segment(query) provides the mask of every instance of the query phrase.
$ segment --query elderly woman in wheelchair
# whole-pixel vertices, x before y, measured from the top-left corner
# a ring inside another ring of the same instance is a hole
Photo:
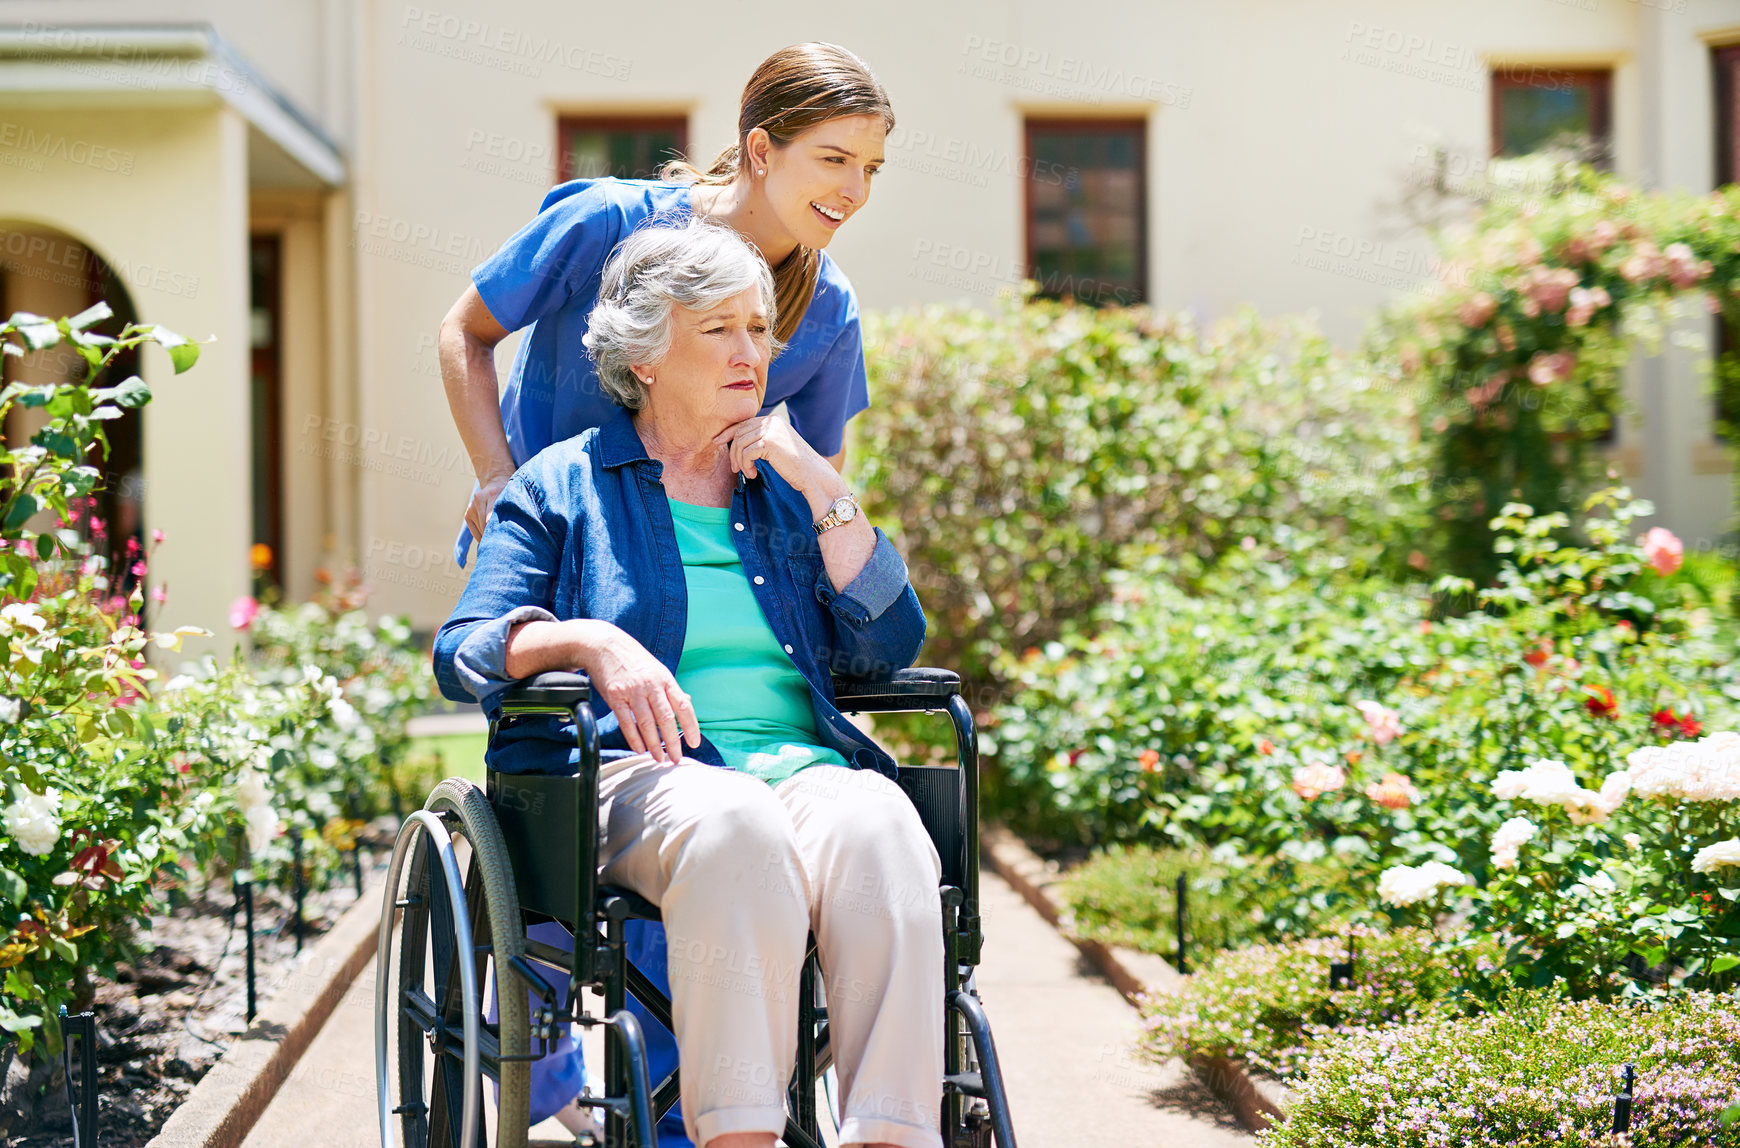
[[[865,518],[838,473],[781,419],[758,414],[775,345],[772,276],[749,244],[724,226],[692,220],[633,233],[608,263],[586,341],[602,384],[622,409],[610,422],[542,452],[517,473],[494,508],[468,588],[435,640],[436,671],[448,696],[475,696],[493,714],[521,681],[553,670],[585,673],[596,718],[578,705],[564,743],[550,740],[559,723],[502,716],[491,747],[492,777],[572,772],[591,733],[596,743],[597,852],[580,843],[581,868],[656,905],[668,931],[669,1016],[681,1056],[680,1095],[687,1132],[701,1148],[769,1148],[792,1128],[785,1105],[812,989],[799,981],[812,932],[825,986],[828,1050],[840,1081],[840,1143],[925,1148],[943,1145],[944,1087],[983,1097],[985,1083],[945,1049],[947,962],[971,961],[944,932],[943,861],[887,753],[841,713],[834,679],[889,679],[917,657],[926,623],[899,553]],[[509,1024],[525,1024],[508,968],[528,979],[514,922],[484,922],[475,905],[467,911],[490,936],[502,1003],[499,1048],[503,1144],[511,1140],[508,1077],[526,1059],[507,1055]],[[418,1015],[400,1032],[458,1046],[454,1025]],[[429,859],[423,878],[430,901],[440,902],[440,873]],[[593,946],[579,945],[574,984],[594,961]],[[419,1095],[393,1112],[432,1120]],[[449,794],[442,817],[458,825],[464,802]],[[983,1140],[949,1128],[949,1145]]]

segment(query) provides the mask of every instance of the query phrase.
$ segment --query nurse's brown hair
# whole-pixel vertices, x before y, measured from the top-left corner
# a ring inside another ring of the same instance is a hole
[[[895,119],[889,96],[866,64],[850,50],[830,43],[812,42],[783,48],[766,59],[751,76],[741,97],[738,141],[721,152],[705,172],[680,159],[665,166],[663,178],[712,185],[731,184],[742,172],[742,148],[750,132],[758,127],[766,131],[776,146],[784,147],[804,131],[837,117],[863,115],[881,116],[886,129],[892,131]],[[819,273],[819,253],[800,244],[773,272],[776,286],[777,338],[789,341],[808,309]]]

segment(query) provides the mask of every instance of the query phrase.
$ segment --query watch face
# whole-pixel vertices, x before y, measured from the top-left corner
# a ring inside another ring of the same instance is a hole
[[[833,509],[841,522],[849,522],[857,516],[859,508],[855,501],[844,497],[835,502]]]

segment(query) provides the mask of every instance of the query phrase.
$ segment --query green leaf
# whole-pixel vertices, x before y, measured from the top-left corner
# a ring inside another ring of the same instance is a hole
[[[133,376],[112,387],[104,388],[93,391],[92,398],[96,403],[112,402],[121,407],[135,409],[145,405],[151,400],[151,393],[146,383],[137,376]]]
[[[10,322],[24,340],[27,350],[36,351],[56,345],[61,339],[61,332],[54,321],[32,313],[20,312],[14,314]]]
[[[67,320],[68,326],[73,330],[82,331],[112,316],[113,312],[107,303],[102,300]]]
[[[1712,975],[1719,974],[1740,965],[1740,956],[1730,955],[1716,956],[1711,962],[1709,970]]]
[[[10,532],[22,529],[25,523],[41,508],[41,504],[35,495],[28,493],[21,493],[4,520],[0,525],[0,530]]]
[[[27,885],[20,875],[6,868],[0,868],[0,900],[9,905],[22,905],[28,893]]]
[[[152,327],[151,337],[169,353],[176,374],[181,374],[193,366],[197,361],[199,353],[198,346],[179,335],[160,326]]]

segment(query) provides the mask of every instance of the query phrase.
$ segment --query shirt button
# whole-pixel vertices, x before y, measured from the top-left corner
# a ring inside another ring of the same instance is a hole
[[[793,648],[790,644],[786,644],[783,648],[788,655],[793,653]]]
[[[737,531],[743,531],[745,528],[744,524],[740,522],[734,524],[734,529]]]
[[[757,575],[753,580],[755,585],[762,585],[765,581],[764,577]]]

